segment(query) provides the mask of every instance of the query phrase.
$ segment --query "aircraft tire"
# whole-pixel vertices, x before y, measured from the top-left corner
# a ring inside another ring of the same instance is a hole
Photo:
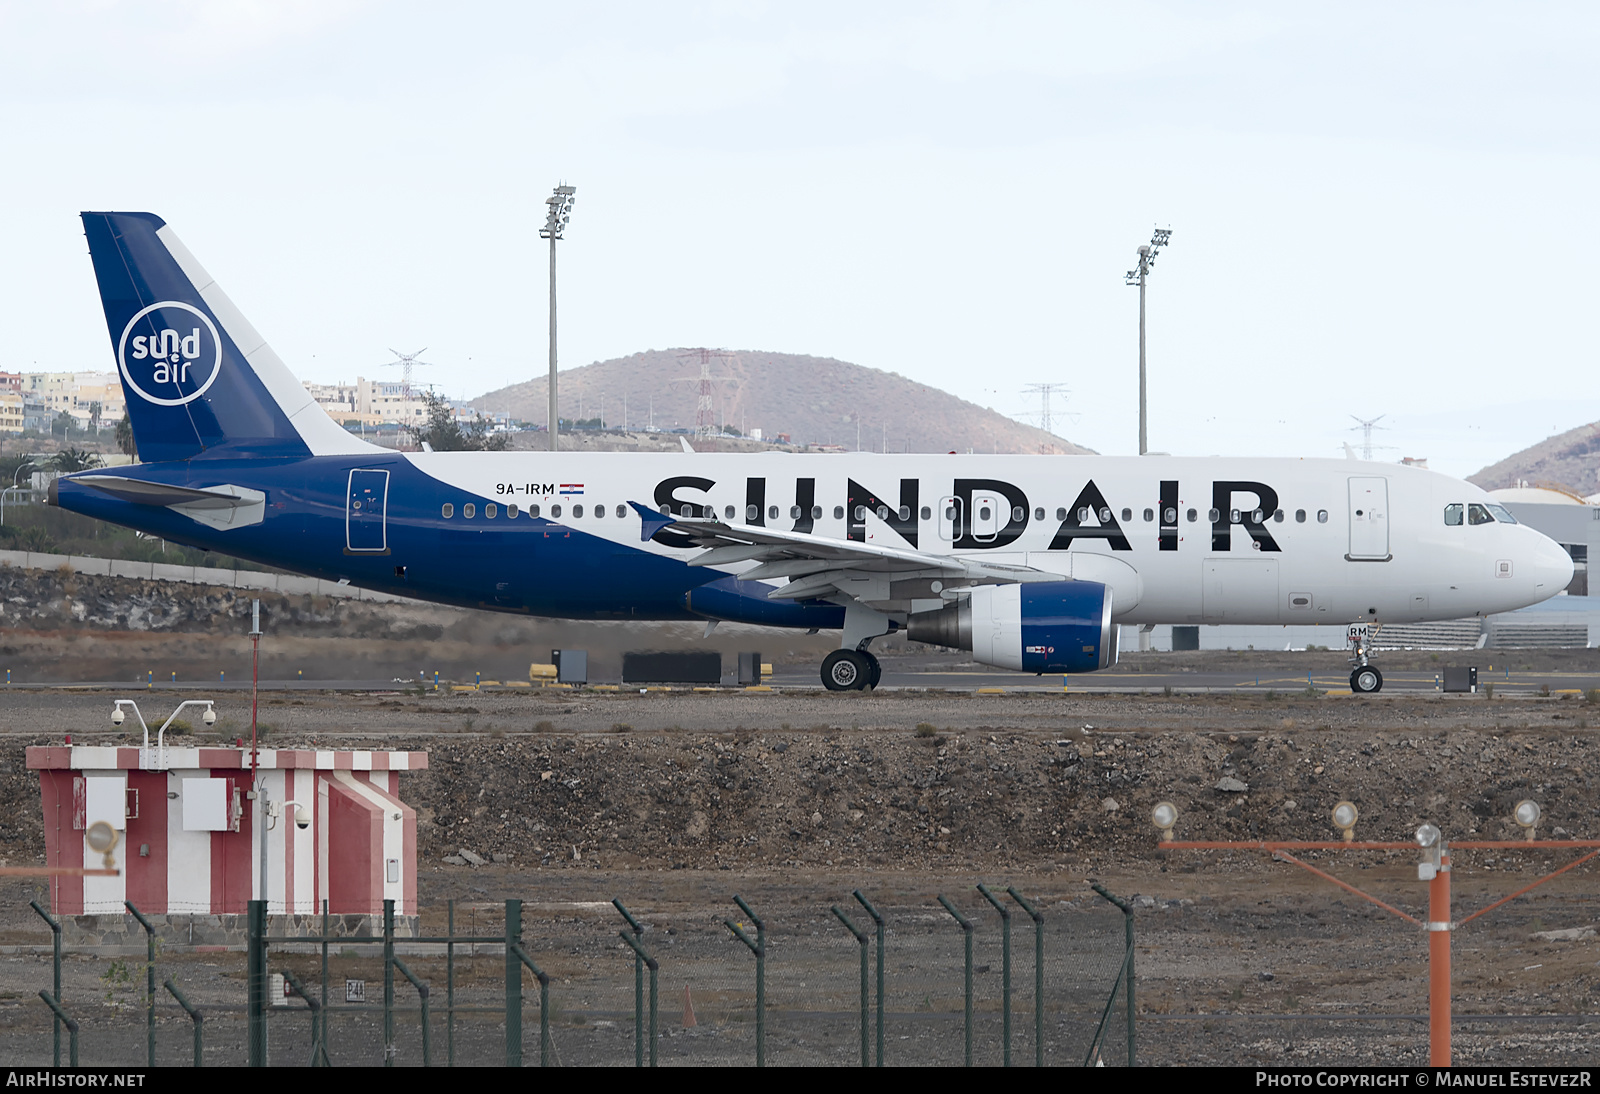
[[[1377,668],[1370,666],[1355,669],[1351,675],[1350,680],[1352,691],[1359,694],[1367,694],[1379,692],[1383,684],[1383,677]]]
[[[822,681],[827,689],[833,691],[863,690],[870,686],[871,666],[867,656],[856,651],[839,649],[832,652],[825,657],[821,670]]]
[[[867,659],[869,666],[868,688],[875,690],[881,681],[882,675],[881,665],[876,657],[867,651],[859,651]]]

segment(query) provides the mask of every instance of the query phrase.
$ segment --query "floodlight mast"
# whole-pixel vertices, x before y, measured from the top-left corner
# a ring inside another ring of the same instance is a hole
[[[1148,451],[1146,357],[1146,285],[1147,277],[1161,248],[1168,244],[1173,230],[1156,228],[1153,232],[1151,243],[1138,246],[1138,266],[1126,272],[1125,283],[1139,287],[1139,455],[1145,455]]]
[[[549,274],[549,353],[548,412],[549,446],[551,451],[558,451],[559,445],[557,386],[557,320],[556,297],[556,241],[561,239],[569,221],[576,188],[565,183],[556,187],[551,197],[547,199],[547,220],[539,235],[550,241]]]

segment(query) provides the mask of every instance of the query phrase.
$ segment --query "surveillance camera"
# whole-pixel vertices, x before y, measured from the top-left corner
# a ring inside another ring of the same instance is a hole
[[[309,812],[302,806],[297,805],[294,814],[294,823],[298,829],[304,830],[310,826],[312,818]]]
[[[114,726],[120,726],[124,723],[125,717],[123,709],[119,706],[115,707],[111,716],[111,721]]]
[[[212,726],[216,723],[217,717],[213,708],[208,707],[203,715],[203,721],[206,726]]]

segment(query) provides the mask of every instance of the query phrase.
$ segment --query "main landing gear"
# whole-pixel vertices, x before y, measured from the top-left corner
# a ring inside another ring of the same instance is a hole
[[[1371,655],[1371,643],[1378,624],[1358,624],[1351,627],[1347,636],[1353,650],[1349,660],[1355,667],[1350,676],[1351,690],[1357,694],[1372,694],[1380,691],[1383,685],[1382,673],[1368,661]]]
[[[882,669],[876,657],[865,650],[837,649],[828,654],[823,661],[821,671],[822,681],[829,691],[842,691],[875,689],[881,679]]]

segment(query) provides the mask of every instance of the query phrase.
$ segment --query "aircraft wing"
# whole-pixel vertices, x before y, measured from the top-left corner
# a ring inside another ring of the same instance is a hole
[[[912,599],[947,598],[973,586],[1063,580],[1063,575],[1024,566],[1002,564],[964,557],[935,555],[915,550],[707,519],[676,518],[669,524],[673,532],[685,536],[707,550],[687,563],[692,566],[719,566],[748,562],[759,564],[738,574],[740,580],[761,581],[785,578],[787,583],[768,594],[770,599],[805,599],[843,596],[884,608]]]

